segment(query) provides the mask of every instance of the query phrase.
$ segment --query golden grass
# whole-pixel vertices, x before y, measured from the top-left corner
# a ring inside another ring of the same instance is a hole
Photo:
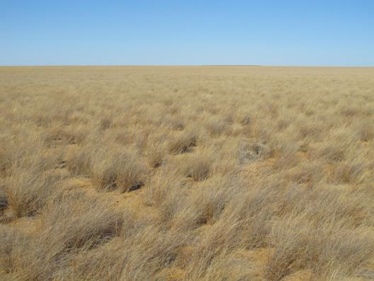
[[[201,67],[1,67],[0,75],[0,280],[280,280],[370,280],[374,275],[374,70],[366,68]]]

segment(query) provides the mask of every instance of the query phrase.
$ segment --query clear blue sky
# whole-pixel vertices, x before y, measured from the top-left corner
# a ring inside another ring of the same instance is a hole
[[[276,65],[327,65],[350,66],[374,66],[374,0],[215,0],[166,0],[152,1],[138,0],[130,1],[108,0],[0,0],[0,65],[177,65],[235,64]]]

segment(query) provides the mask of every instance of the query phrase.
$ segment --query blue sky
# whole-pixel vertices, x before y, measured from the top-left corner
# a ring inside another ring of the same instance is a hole
[[[83,0],[0,0],[0,65],[215,65],[231,64],[270,65],[374,66],[374,1],[370,0],[245,0],[171,0],[147,1],[143,0],[125,1],[113,0],[109,1]]]

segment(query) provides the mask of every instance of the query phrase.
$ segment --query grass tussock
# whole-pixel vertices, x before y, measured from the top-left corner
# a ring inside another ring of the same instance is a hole
[[[112,153],[110,152],[103,152],[99,151],[95,156],[92,162],[91,178],[97,190],[102,191],[109,191],[117,189],[121,192],[127,192],[143,185],[147,175],[147,168],[135,153],[127,152]]]
[[[197,141],[197,136],[195,132],[193,131],[187,131],[182,133],[181,133],[171,138],[169,142],[169,149],[170,153],[175,154],[180,154],[190,152],[192,152],[194,146],[195,148]]]
[[[0,121],[0,280],[37,280],[254,280],[349,280],[371,278],[374,273],[374,194],[373,190],[374,174],[374,98],[371,94],[374,84],[373,69],[239,67],[211,67],[135,68],[131,67],[53,68],[5,68],[0,68],[1,111]]]
[[[337,271],[341,274],[351,275],[370,258],[374,250],[372,237],[369,233],[366,228],[352,230],[337,222],[333,222],[320,224],[312,220],[307,220],[303,217],[297,218],[288,217],[285,221],[280,221],[274,227],[271,236],[277,246],[272,257],[268,262],[265,276],[270,280],[280,280],[291,273],[301,269],[311,269],[317,276],[327,276],[331,278],[336,277]]]

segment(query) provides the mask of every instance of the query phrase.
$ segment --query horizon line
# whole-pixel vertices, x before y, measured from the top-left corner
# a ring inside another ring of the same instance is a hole
[[[16,64],[12,65],[0,65],[0,67],[299,67],[322,68],[324,67],[329,68],[374,68],[374,65],[370,66],[360,65],[273,65],[239,64],[34,64],[36,65],[28,64]]]

